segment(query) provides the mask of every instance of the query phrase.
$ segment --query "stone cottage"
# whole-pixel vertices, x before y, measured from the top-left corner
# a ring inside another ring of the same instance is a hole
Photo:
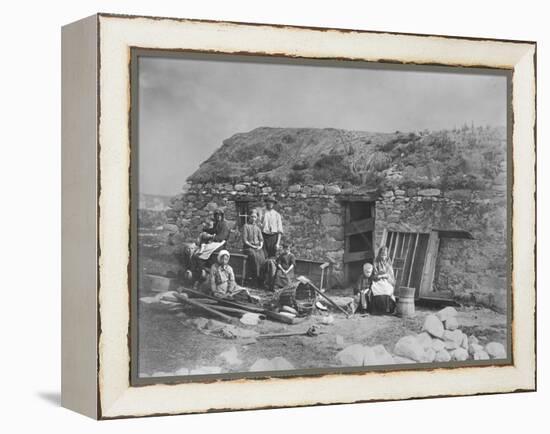
[[[171,200],[168,218],[179,227],[179,239],[191,240],[196,237],[203,221],[218,207],[222,207],[234,229],[228,247],[236,252],[241,249],[240,228],[253,208],[262,211],[264,198],[271,194],[278,199],[277,209],[283,217],[284,237],[292,241],[295,254],[312,271],[322,262],[330,263],[330,286],[347,287],[355,281],[364,262],[371,261],[380,245],[387,245],[397,273],[398,286],[415,287],[417,298],[434,299],[440,298],[476,302],[502,310],[507,306],[507,221],[506,132],[504,128],[463,126],[450,131],[403,133],[374,133],[328,129],[259,128],[230,138],[190,176],[183,192]]]

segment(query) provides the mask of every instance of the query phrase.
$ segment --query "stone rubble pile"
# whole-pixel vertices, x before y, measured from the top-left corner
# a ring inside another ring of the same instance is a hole
[[[497,342],[491,342],[484,346],[480,344],[479,340],[473,335],[468,336],[459,329],[459,323],[457,317],[457,311],[452,307],[446,307],[435,314],[429,314],[425,319],[421,333],[414,335],[408,335],[400,338],[394,347],[392,355],[381,345],[371,347],[358,344],[350,345],[335,355],[337,360],[343,366],[361,366],[418,363],[449,362],[454,361],[501,359],[506,358],[506,351],[504,346]]]

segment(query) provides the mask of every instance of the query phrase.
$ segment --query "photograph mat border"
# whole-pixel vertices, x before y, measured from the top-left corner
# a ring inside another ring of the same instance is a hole
[[[424,72],[487,75],[501,76],[506,78],[507,95],[506,99],[507,119],[507,179],[509,191],[513,164],[511,160],[512,150],[512,127],[511,86],[512,70],[470,67],[464,68],[443,66],[384,63],[373,63],[357,60],[348,61],[319,59],[289,58],[278,56],[260,56],[253,54],[244,55],[178,50],[167,50],[130,47],[130,146],[131,150],[130,163],[131,182],[130,189],[130,208],[131,220],[130,239],[131,249],[130,254],[131,268],[129,289],[131,304],[130,327],[130,386],[138,386],[163,383],[174,384],[185,382],[251,378],[313,376],[329,374],[362,373],[368,371],[420,370],[446,368],[457,368],[469,366],[489,366],[513,364],[511,331],[512,325],[510,272],[511,260],[511,206],[507,207],[506,223],[507,227],[507,294],[507,334],[506,338],[507,358],[500,360],[472,360],[463,362],[431,363],[402,364],[361,367],[305,368],[289,370],[244,372],[214,374],[139,378],[138,307],[139,303],[138,290],[138,231],[139,171],[139,58],[202,60],[229,62],[259,63],[274,65],[286,64],[329,67],[411,72]],[[506,203],[512,205],[512,198],[508,191]]]
[[[439,37],[328,31],[264,26],[241,26],[236,24],[99,16],[100,82],[99,88],[101,103],[99,133],[100,154],[99,231],[100,254],[99,261],[99,309],[101,324],[99,340],[99,376],[98,381],[101,417],[106,418],[320,404],[505,392],[535,389],[535,365],[534,318],[535,298],[534,253],[535,240],[534,191],[535,144],[534,139],[535,111],[535,45],[527,43],[477,41]],[[129,203],[129,59],[131,46],[147,48],[212,50],[229,53],[247,52],[318,58],[348,58],[372,61],[393,61],[471,66],[485,66],[514,69],[513,105],[514,109],[513,143],[522,143],[521,152],[514,146],[514,178],[524,182],[513,184],[514,206],[514,226],[522,228],[521,234],[513,233],[513,287],[523,289],[521,303],[514,303],[514,366],[383,373],[370,372],[360,375],[327,375],[316,378],[241,380],[135,387],[130,387],[128,336],[129,312],[128,275],[129,253],[129,207],[120,207],[122,197]],[[466,381],[477,374],[475,385]]]

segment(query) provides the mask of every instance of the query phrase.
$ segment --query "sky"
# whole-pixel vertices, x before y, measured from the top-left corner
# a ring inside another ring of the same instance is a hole
[[[233,60],[213,59],[211,54],[188,57],[140,57],[138,67],[139,189],[141,193],[173,195],[181,191],[187,177],[222,144],[223,140],[235,134],[250,131],[258,127],[283,127],[334,128],[378,132],[433,130],[446,129],[472,122],[476,125],[506,126],[507,81],[503,75],[456,72],[396,68],[392,69],[338,62],[338,66],[297,64],[287,61]]]

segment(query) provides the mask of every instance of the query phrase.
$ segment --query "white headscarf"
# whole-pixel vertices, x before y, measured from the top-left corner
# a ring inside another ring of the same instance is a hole
[[[230,253],[226,250],[222,250],[218,253],[217,258],[218,262],[220,262],[222,256],[227,255],[229,259],[230,257]]]

